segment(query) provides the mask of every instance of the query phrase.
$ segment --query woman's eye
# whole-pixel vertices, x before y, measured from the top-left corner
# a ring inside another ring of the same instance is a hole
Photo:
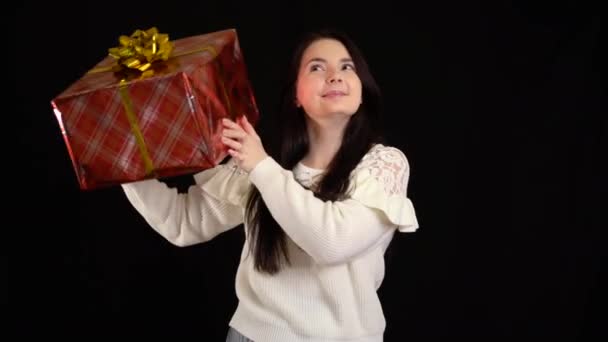
[[[344,69],[342,70],[349,70],[347,69],[354,70],[355,70],[355,68],[353,64],[344,64],[342,68]]]
[[[317,64],[312,65],[310,67],[310,71],[313,71],[322,70],[322,69],[321,65]]]

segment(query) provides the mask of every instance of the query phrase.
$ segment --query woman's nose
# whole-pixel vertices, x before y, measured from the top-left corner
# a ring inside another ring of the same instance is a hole
[[[330,83],[342,82],[342,78],[338,73],[334,73],[328,77],[327,82]]]

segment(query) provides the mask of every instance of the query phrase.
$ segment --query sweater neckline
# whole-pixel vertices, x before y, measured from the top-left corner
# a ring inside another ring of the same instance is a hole
[[[324,169],[319,169],[310,167],[306,165],[301,162],[298,162],[298,165],[301,170],[311,174],[319,174],[325,171]]]

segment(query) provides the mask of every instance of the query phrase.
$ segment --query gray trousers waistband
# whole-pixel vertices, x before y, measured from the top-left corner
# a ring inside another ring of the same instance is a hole
[[[230,326],[227,335],[226,342],[254,342],[254,341],[246,337]]]

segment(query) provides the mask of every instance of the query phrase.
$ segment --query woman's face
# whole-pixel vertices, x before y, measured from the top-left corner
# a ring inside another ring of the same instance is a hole
[[[313,42],[304,52],[301,60],[296,87],[296,105],[303,108],[310,118],[317,119],[329,118],[333,116],[351,117],[358,109],[362,100],[362,86],[353,62],[347,50],[341,42],[331,39],[323,39]]]

